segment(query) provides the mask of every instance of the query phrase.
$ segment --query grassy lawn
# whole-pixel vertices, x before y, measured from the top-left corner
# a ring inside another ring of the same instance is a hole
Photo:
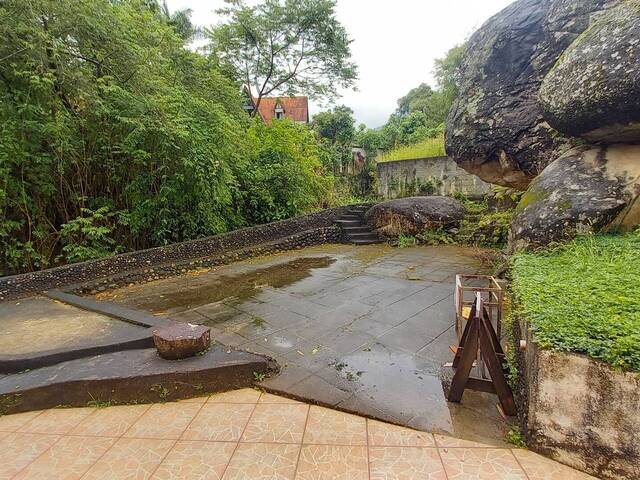
[[[640,231],[631,234],[586,236],[546,253],[519,253],[514,256],[513,267],[513,286],[517,301],[517,314],[528,320],[542,347],[585,354],[626,370],[640,371]]]
[[[444,137],[438,137],[436,138],[426,139],[416,144],[397,148],[396,149],[385,152],[378,156],[377,161],[382,162],[401,160],[426,158],[442,156],[446,156],[444,141]]]

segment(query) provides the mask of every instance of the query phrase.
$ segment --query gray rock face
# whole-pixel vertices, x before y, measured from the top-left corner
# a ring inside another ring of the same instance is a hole
[[[608,229],[628,229],[640,224],[640,145],[627,145],[618,144],[607,147],[583,146],[571,150],[551,164],[533,181],[517,207],[511,223],[511,249],[533,249],[573,238],[578,233],[595,232]]]
[[[459,95],[447,120],[446,143],[447,152],[461,167],[488,182],[523,189],[546,166],[573,146],[573,141],[552,129],[543,118],[538,93],[543,79],[563,52],[590,24],[600,12],[616,4],[616,0],[518,0],[487,21],[470,39],[463,60]]]
[[[630,0],[600,16],[587,31],[572,43],[545,78],[541,86],[539,97],[545,117],[551,126],[566,134],[583,137],[593,141],[624,142],[640,141],[640,0]]]
[[[423,196],[419,197],[409,197],[386,201],[378,204],[369,209],[365,214],[365,222],[387,236],[396,236],[400,234],[416,234],[428,229],[449,228],[458,226],[465,213],[465,208],[461,202],[450,197],[438,196]]]

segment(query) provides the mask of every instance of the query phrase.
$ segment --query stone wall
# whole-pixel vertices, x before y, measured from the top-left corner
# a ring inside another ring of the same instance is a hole
[[[608,365],[581,355],[540,349],[529,332],[527,340],[527,349],[523,356],[524,373],[519,383],[524,388],[523,421],[527,443],[529,447],[558,461],[603,479],[640,478],[640,386],[640,376],[636,373],[617,371]],[[522,324],[522,331],[528,331]]]
[[[454,161],[448,157],[435,157],[429,158],[383,162],[378,163],[376,167],[379,185],[378,194],[386,199],[401,196],[408,196],[422,193],[427,194],[449,195],[455,192],[461,192],[471,197],[482,196],[490,191],[490,184],[485,183],[478,177],[469,173],[458,167]],[[433,185],[434,191],[420,191],[421,185]]]
[[[50,289],[65,287],[72,290],[81,291],[107,286],[111,287],[130,282],[162,278],[193,269],[229,263],[259,255],[324,243],[340,242],[342,230],[333,223],[351,207],[346,206],[326,210],[278,222],[238,230],[219,235],[170,245],[132,252],[96,260],[67,265],[45,270],[0,278],[0,301],[20,298]]]

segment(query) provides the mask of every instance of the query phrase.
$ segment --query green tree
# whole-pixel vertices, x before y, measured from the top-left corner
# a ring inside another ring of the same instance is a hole
[[[320,112],[313,117],[312,122],[312,128],[318,133],[320,137],[327,139],[332,143],[339,143],[343,145],[350,145],[353,141],[356,133],[355,126],[355,119],[353,115],[353,110],[346,106],[342,105],[336,107],[331,110]]]
[[[257,99],[257,107],[263,97],[273,93],[294,94],[302,92],[312,98],[335,98],[338,87],[352,87],[357,77],[357,68],[351,60],[350,43],[346,30],[335,17],[335,0],[265,0],[256,6],[249,6],[242,0],[226,0],[228,6],[218,12],[226,18],[226,22],[207,31],[210,41],[209,48],[213,55],[220,60],[222,67],[233,72],[237,80],[249,87]]]

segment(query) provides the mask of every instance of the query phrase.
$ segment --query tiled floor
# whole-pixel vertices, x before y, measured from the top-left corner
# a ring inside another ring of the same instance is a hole
[[[584,480],[593,478],[528,451],[492,447],[483,444],[417,431],[303,403],[249,389],[244,389],[211,396],[164,404],[120,406],[99,409],[85,408],[49,410],[0,417],[0,479],[85,479],[108,480],[183,479],[310,480],[475,479]]]
[[[453,295],[455,273],[482,273],[483,268],[475,249],[452,246],[422,247],[398,249],[383,245],[358,246],[340,245],[323,245],[249,260],[196,273],[183,275],[101,293],[97,297],[193,323],[202,323],[211,327],[213,338],[223,344],[274,357],[282,368],[279,375],[266,381],[264,386],[283,393],[419,429],[437,431],[503,446],[502,440],[508,427],[496,409],[497,401],[493,395],[467,391],[460,405],[446,402],[440,378],[441,365],[452,360],[450,346],[455,343]]]

